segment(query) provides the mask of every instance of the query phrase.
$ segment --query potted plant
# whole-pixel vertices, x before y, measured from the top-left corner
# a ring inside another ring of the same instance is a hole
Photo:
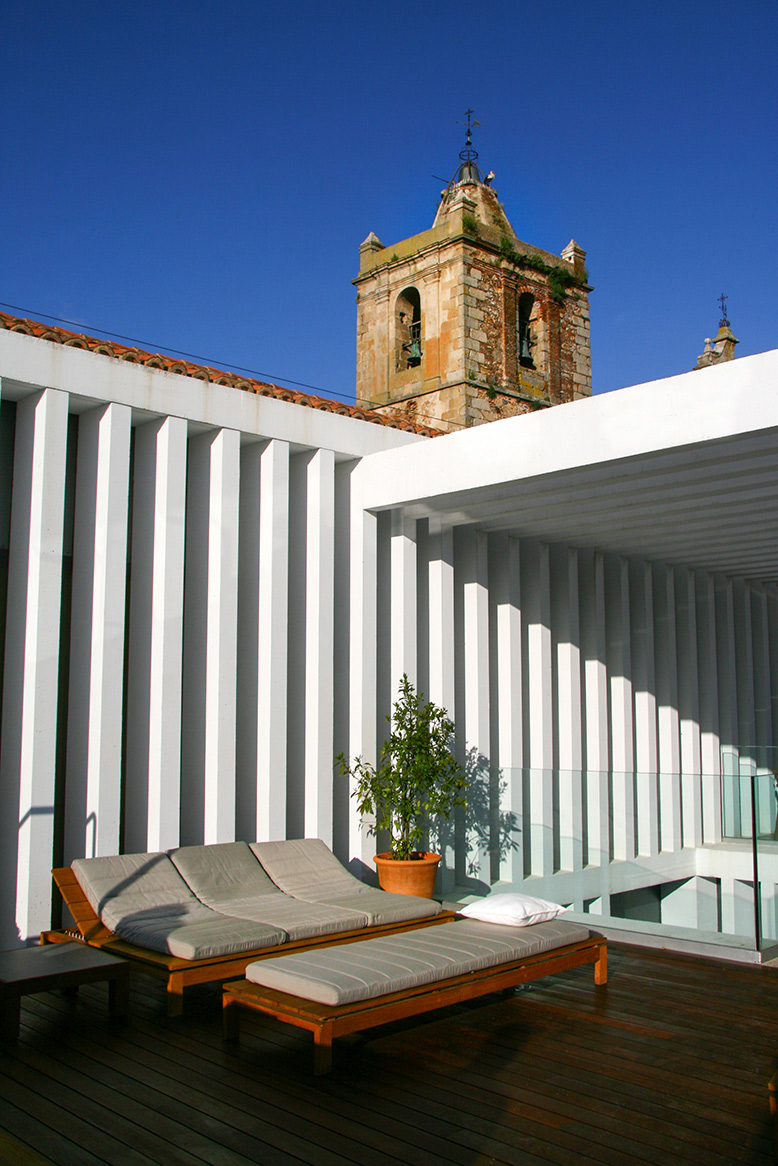
[[[454,807],[465,805],[466,778],[452,751],[454,727],[445,710],[425,700],[423,694],[416,692],[407,675],[403,675],[393,713],[387,717],[391,729],[382,747],[378,766],[374,767],[359,757],[350,765],[342,752],[337,758],[341,773],[356,781],[352,792],[361,816],[373,815],[369,833],[385,830],[390,834],[390,851],[375,856],[380,886],[385,890],[431,898],[440,856],[420,849],[427,818],[437,815],[448,817]]]

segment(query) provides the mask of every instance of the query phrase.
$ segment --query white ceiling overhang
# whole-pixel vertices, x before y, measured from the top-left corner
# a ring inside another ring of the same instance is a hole
[[[476,523],[483,529],[696,567],[762,580],[778,580],[778,355],[775,351],[477,428],[366,458],[359,469],[362,505],[369,509],[399,508],[409,515],[453,524]]]

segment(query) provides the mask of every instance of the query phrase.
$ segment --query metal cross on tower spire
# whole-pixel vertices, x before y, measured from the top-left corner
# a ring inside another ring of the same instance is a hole
[[[474,111],[470,108],[465,112],[467,119],[466,143],[464,149],[460,152],[459,157],[464,163],[475,162],[478,157],[477,151],[472,147],[472,129],[480,126],[480,121],[471,121],[471,117]]]
[[[721,312],[720,327],[730,327],[730,322],[727,317],[726,304],[728,297],[722,293],[719,298],[719,302],[721,305]]]

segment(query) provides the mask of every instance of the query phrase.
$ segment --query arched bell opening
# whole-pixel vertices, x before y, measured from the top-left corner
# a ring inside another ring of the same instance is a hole
[[[533,352],[536,342],[533,326],[533,312],[535,305],[535,297],[530,293],[525,292],[519,296],[517,307],[517,335],[519,362],[522,367],[534,369],[536,367]]]
[[[413,287],[408,287],[401,292],[397,299],[395,309],[395,342],[396,370],[400,371],[420,365],[422,356],[421,333],[421,305],[419,291]]]

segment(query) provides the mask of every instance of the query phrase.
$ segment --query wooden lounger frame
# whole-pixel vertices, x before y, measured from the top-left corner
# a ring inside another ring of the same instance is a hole
[[[257,960],[318,947],[364,940],[367,936],[388,934],[451,921],[456,916],[452,911],[444,911],[438,915],[406,922],[370,926],[309,939],[294,941],[230,955],[191,960],[155,952],[123,940],[103,925],[88,900],[72,868],[54,868],[51,875],[75,923],[75,927],[42,932],[41,943],[52,943],[79,940],[123,958],[140,970],[167,980],[167,1016],[181,1016],[183,1009],[183,989],[188,986],[219,981],[244,973],[247,965]]]
[[[329,1006],[268,988],[246,980],[225,984],[223,996],[223,1028],[225,1040],[237,1039],[239,1034],[239,1011],[241,1007],[269,1015],[295,1026],[312,1031],[314,1038],[314,1073],[320,1075],[328,1073],[331,1068],[333,1038],[517,986],[545,976],[594,962],[594,976],[597,986],[607,983],[607,943],[604,937],[593,935],[586,940],[490,968],[367,1000],[339,1006]]]

